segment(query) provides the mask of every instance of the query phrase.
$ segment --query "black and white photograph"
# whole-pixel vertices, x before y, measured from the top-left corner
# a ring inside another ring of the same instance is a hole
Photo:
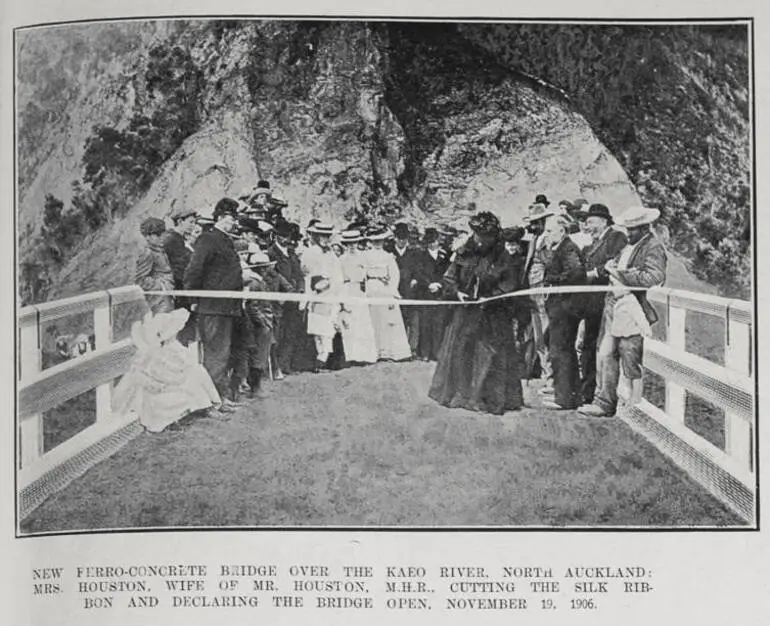
[[[16,536],[138,530],[271,529],[750,530],[758,528],[757,378],[753,22],[750,18],[696,20],[484,19],[213,16],[66,22],[16,28],[14,35],[16,334]]]

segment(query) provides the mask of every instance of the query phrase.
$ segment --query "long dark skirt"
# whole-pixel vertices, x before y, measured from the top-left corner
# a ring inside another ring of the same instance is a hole
[[[520,376],[521,360],[516,348],[511,315],[508,310],[498,305],[457,306],[450,314],[451,319],[444,336],[430,390],[428,396],[444,406],[500,414],[508,410],[515,410],[523,407],[523,397]]]
[[[417,352],[418,356],[424,358],[431,360],[437,360],[446,328],[447,323],[451,320],[451,311],[439,306],[440,307],[425,306],[427,307],[421,307],[419,339]]]
[[[281,370],[285,373],[312,371],[316,368],[316,349],[313,336],[307,334],[307,326],[306,311],[300,311],[294,303],[286,303],[279,329],[281,334],[278,338],[278,357]]]

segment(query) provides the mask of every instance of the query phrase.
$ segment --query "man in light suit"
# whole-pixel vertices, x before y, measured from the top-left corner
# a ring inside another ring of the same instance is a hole
[[[634,291],[634,288],[647,288],[663,285],[666,276],[667,256],[664,246],[655,236],[652,230],[652,225],[661,213],[656,209],[637,207],[629,210],[616,222],[628,230],[628,242],[616,259],[605,264],[606,271],[618,284],[628,286],[639,302],[649,325],[653,325],[659,317],[647,299],[645,291]],[[598,391],[592,404],[585,405],[578,410],[583,415],[593,417],[611,417],[615,415],[618,399],[617,393],[621,361],[626,376],[632,379],[640,379],[643,354],[643,338],[638,335],[631,337],[613,337],[609,332],[605,332],[598,351],[597,360],[600,376]],[[611,291],[606,297],[603,315],[603,325],[606,330],[611,327],[617,298]]]
[[[547,219],[556,214],[544,204],[536,203],[529,207],[529,215],[524,219],[531,237],[529,243],[521,282],[524,289],[542,287],[544,283],[545,271],[550,259],[550,246],[547,245],[544,233]],[[534,295],[530,297],[534,305],[532,309],[532,330],[536,353],[540,363],[541,377],[545,382],[544,393],[552,393],[552,371],[548,347],[548,331],[549,319],[545,307],[545,297],[541,295]],[[532,363],[528,363],[526,369],[533,369]]]

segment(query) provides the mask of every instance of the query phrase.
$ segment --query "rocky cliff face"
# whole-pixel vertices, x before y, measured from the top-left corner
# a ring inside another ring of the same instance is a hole
[[[26,300],[42,299],[130,283],[139,240],[138,222],[148,215],[167,216],[176,205],[191,206],[206,214],[222,195],[238,195],[264,176],[290,205],[286,215],[303,223],[312,215],[342,224],[354,209],[386,220],[404,218],[423,226],[435,222],[462,225],[475,210],[492,209],[509,225],[518,222],[536,193],[547,193],[552,200],[581,197],[606,203],[618,213],[641,200],[623,167],[574,102],[522,72],[510,61],[510,49],[471,26],[350,22],[220,22],[202,21],[73,26],[53,31],[31,31],[21,36],[19,61],[20,185],[19,208],[20,248]],[[64,203],[60,215],[46,198],[50,194]],[[77,228],[80,236],[68,241],[60,232]]]

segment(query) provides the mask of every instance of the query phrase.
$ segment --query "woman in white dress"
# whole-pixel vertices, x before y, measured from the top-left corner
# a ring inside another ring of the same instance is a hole
[[[222,401],[210,376],[197,359],[197,351],[182,346],[175,337],[185,325],[190,313],[185,309],[177,309],[170,313],[158,313],[154,318],[150,312],[142,322],[135,322],[132,328],[132,336],[137,352],[128,371],[118,384],[113,395],[113,412],[119,416],[134,412],[149,432],[160,432],[189,413],[214,407]]]
[[[366,303],[350,301],[342,303],[342,310],[340,314],[342,338],[346,361],[356,363],[376,363],[378,355],[369,307]],[[356,230],[342,232],[341,243],[344,247],[344,253],[340,258],[344,280],[344,295],[361,298],[365,296],[365,287],[366,275],[364,265],[364,253],[358,249],[358,244],[361,240],[360,232]]]
[[[395,257],[383,249],[383,244],[388,235],[387,229],[380,228],[366,234],[373,247],[364,253],[364,264],[366,276],[365,291],[368,297],[398,298],[399,270]],[[396,303],[389,305],[369,305],[379,360],[405,360],[412,356],[400,308]]]

